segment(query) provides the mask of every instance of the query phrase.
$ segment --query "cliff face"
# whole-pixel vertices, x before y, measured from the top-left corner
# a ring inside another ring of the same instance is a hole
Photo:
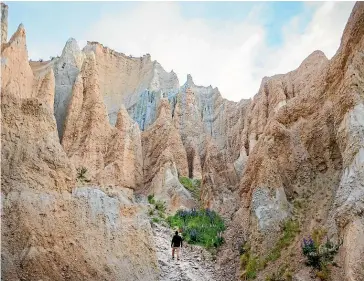
[[[167,73],[157,61],[151,61],[150,54],[139,58],[129,57],[121,53],[118,53],[96,42],[88,42],[88,45],[84,48],[84,52],[94,52],[95,54],[100,84],[100,91],[107,109],[110,124],[115,125],[117,113],[123,103],[131,116],[139,125],[142,130],[145,129],[155,121],[158,102],[160,98],[176,92],[179,86],[178,79],[175,73]]]
[[[363,134],[362,114],[364,85],[362,80],[364,67],[362,54],[364,38],[364,6],[357,2],[344,32],[339,50],[329,62],[321,52],[315,52],[306,59],[297,70],[287,74],[263,79],[260,91],[253,99],[243,133],[244,153],[249,155],[239,184],[240,204],[232,223],[236,237],[250,242],[254,252],[261,256],[267,255],[278,239],[281,223],[289,218],[299,218],[303,235],[308,236],[316,229],[324,228],[332,239],[343,238],[345,247],[340,255],[341,263],[346,266],[344,271],[333,269],[332,280],[362,280],[362,261],[354,258],[363,253],[362,216],[358,214],[363,210],[362,198],[363,185],[361,151],[363,147]],[[301,241],[297,238],[290,250],[286,251],[281,261],[290,256],[290,266],[300,268],[296,251]],[[298,202],[304,202],[304,209],[298,208]],[[227,254],[221,262],[231,261]],[[266,272],[273,269],[270,265]],[[355,242],[356,248],[352,246]]]
[[[183,187],[179,181],[179,176],[188,176],[188,166],[186,153],[180,136],[172,121],[170,106],[166,99],[161,99],[159,105],[157,118],[151,127],[142,134],[143,157],[144,169],[144,185],[148,194],[155,194],[157,199],[161,199],[167,202],[169,211],[175,211],[182,207],[195,207],[195,204],[190,193]]]
[[[7,42],[8,24],[8,7],[6,4],[2,3],[1,4],[1,44]]]
[[[306,58],[297,69],[288,73],[263,78],[258,92],[252,99],[233,102],[224,99],[217,88],[197,86],[190,75],[181,87],[174,71],[168,72],[148,55],[138,58],[128,57],[92,41],[81,51],[74,39],[68,40],[60,57],[47,62],[28,62],[25,29],[21,25],[8,43],[2,36],[2,173],[4,217],[3,245],[5,266],[2,273],[10,280],[36,280],[40,278],[80,280],[157,280],[158,270],[153,242],[149,242],[150,228],[142,204],[137,204],[134,195],[143,196],[154,194],[156,199],[166,201],[169,212],[201,205],[218,211],[226,220],[225,243],[218,252],[216,267],[223,280],[238,280],[241,274],[239,252],[241,244],[249,242],[251,253],[262,259],[267,256],[281,236],[283,223],[291,219],[298,221],[301,231],[275,261],[270,261],[257,275],[258,281],[290,260],[289,266],[296,280],[316,280],[307,271],[299,251],[301,240],[317,229],[324,229],[330,238],[344,243],[336,259],[342,267],[332,269],[331,280],[362,281],[364,246],[363,235],[364,161],[364,5],[357,2],[344,31],[340,47],[332,59],[328,60],[322,52],[316,51]],[[179,181],[180,176],[202,180],[198,202]],[[84,166],[86,182],[81,180],[80,170]],[[75,251],[73,263],[67,259]],[[2,4],[2,14],[6,15],[6,6]],[[6,30],[4,19],[2,29]]]
[[[116,127],[112,127],[108,122],[107,111],[100,90],[99,76],[94,53],[89,53],[84,60],[82,68],[74,84],[70,103],[63,133],[62,144],[68,156],[78,168],[84,167],[88,169],[91,182],[103,186],[116,186],[134,189],[138,188],[142,183],[142,171],[141,142],[140,132],[137,125],[133,122],[123,108],[119,111]]]
[[[74,88],[71,106],[73,110],[67,126],[64,149],[59,140],[53,108],[53,101],[55,97],[55,80],[52,68],[40,66],[33,74],[27,59],[24,29],[21,25],[9,42],[2,45],[2,82],[1,86],[2,142],[1,158],[2,206],[2,279],[10,280],[157,280],[158,269],[149,220],[145,217],[142,207],[135,202],[131,188],[135,188],[137,181],[141,182],[141,166],[132,166],[130,158],[135,153],[135,159],[141,159],[141,148],[134,146],[139,132],[125,112],[121,112],[114,134],[116,139],[123,142],[115,144],[116,155],[106,149],[100,153],[103,138],[97,143],[91,144],[100,125],[108,125],[106,111],[102,114],[96,115],[100,110],[97,103],[98,89],[96,85],[95,62],[94,57],[87,58]],[[81,161],[92,159],[92,153],[97,153],[97,157],[105,157],[106,167],[97,166],[98,161],[90,162],[90,172],[102,174],[96,179],[120,187],[104,193],[98,186],[76,183],[76,169]],[[73,130],[75,122],[82,128],[91,128],[80,133],[89,134],[87,143],[79,146],[79,135]],[[94,118],[91,126],[87,127],[88,118],[82,118],[92,110]],[[118,168],[125,169],[124,174],[119,171],[112,172],[113,178],[109,178],[108,173]],[[80,150],[85,146],[83,154],[77,154],[71,149]],[[83,86],[83,78],[87,85],[84,92],[78,89]],[[126,171],[129,167],[133,169],[130,174]],[[71,137],[75,144],[67,142]],[[82,113],[82,104],[87,109]],[[102,123],[101,116],[106,123]]]

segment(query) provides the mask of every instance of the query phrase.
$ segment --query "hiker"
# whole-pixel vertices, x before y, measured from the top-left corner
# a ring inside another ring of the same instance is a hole
[[[176,250],[177,260],[179,260],[179,252],[181,247],[182,249],[182,237],[178,235],[178,231],[176,231],[174,236],[173,236],[171,244],[172,250],[172,259],[174,259],[174,254]]]

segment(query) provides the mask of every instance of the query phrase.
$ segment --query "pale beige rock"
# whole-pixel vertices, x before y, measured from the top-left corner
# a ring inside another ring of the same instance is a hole
[[[98,170],[105,168],[104,159],[105,153],[106,155],[108,138],[112,128],[108,125],[107,118],[106,109],[99,92],[99,85],[95,57],[91,52],[85,60],[81,71],[75,82],[73,89],[72,98],[68,109],[68,113],[63,133],[62,144],[68,155],[76,167],[86,167],[89,171],[91,179],[94,180]]]
[[[8,28],[8,7],[6,4],[2,3],[1,4],[1,44],[2,44],[7,42]]]
[[[50,111],[53,115],[54,107],[54,96],[55,84],[54,73],[52,68],[49,68],[47,72],[42,75],[38,76],[40,77],[35,78],[36,80],[34,84],[37,94],[37,98],[38,98],[46,103],[46,104],[49,108]]]
[[[172,120],[169,103],[166,99],[161,99],[158,109],[158,116],[155,122],[147,130],[142,133],[142,140],[144,167],[144,180],[145,192],[149,194],[155,194],[156,198],[167,202],[168,210],[173,211],[182,207],[191,207],[195,205],[191,195],[179,182],[178,176],[188,176],[188,168],[186,152],[183,145],[181,138],[177,130],[174,126]]]
[[[360,225],[357,221],[363,208],[361,200],[363,177],[362,172],[363,147],[362,138],[363,126],[362,115],[364,86],[362,80],[364,71],[361,51],[364,47],[364,5],[357,3],[345,29],[340,47],[336,55],[329,61],[319,52],[315,52],[305,60],[297,70],[288,74],[263,79],[260,91],[253,100],[244,129],[243,141],[248,156],[240,183],[241,198],[245,199],[245,205],[241,206],[241,210],[250,207],[254,212],[247,230],[253,251],[265,256],[274,243],[274,231],[264,236],[264,220],[271,221],[268,210],[271,203],[254,196],[257,190],[268,187],[274,195],[276,190],[284,190],[289,205],[293,199],[304,199],[308,206],[304,211],[301,229],[306,230],[308,237],[313,228],[327,226],[331,236],[354,240],[357,244],[357,251],[344,251],[339,257],[339,263],[345,262],[346,266],[345,272],[335,270],[335,280],[361,280],[358,271],[361,265],[357,258],[362,248],[362,242],[355,229]],[[298,261],[291,260],[291,266],[300,266]],[[313,214],[321,217],[314,220],[310,219]],[[261,278],[269,271],[260,273],[257,279]],[[261,208],[268,213],[256,212]],[[273,214],[284,211],[283,207]],[[285,89],[285,83],[292,86]],[[333,217],[336,223],[330,223]]]
[[[73,187],[75,173],[74,168],[64,152],[54,131],[56,127],[55,121],[50,104],[54,96],[54,78],[50,73],[37,89],[33,89],[34,78],[28,62],[24,28],[20,26],[9,42],[2,46],[2,61],[6,61],[2,68],[1,92],[2,104],[2,189],[5,193],[18,186],[25,185],[31,188],[53,190],[69,190]]]
[[[362,258],[364,255],[364,226],[363,219],[357,218],[356,220],[349,223],[345,230],[345,238],[343,246],[344,253],[345,259],[345,264],[346,280],[351,281],[353,280],[358,281],[364,281],[364,262]]]
[[[2,171],[1,175],[2,191],[1,197],[2,215],[2,279],[7,280],[110,280],[137,280],[152,281],[157,280],[158,270],[150,224],[141,207],[136,204],[129,189],[118,188],[112,191],[112,197],[104,193],[97,187],[79,187],[74,190],[76,176],[74,167],[59,142],[55,120],[50,104],[52,91],[54,98],[54,79],[51,71],[33,88],[30,84],[26,86],[29,77],[22,75],[14,64],[9,64],[2,81],[2,151]],[[1,57],[24,65],[28,62],[23,53],[14,48],[14,52],[5,49]],[[92,110],[91,101],[97,101],[97,85],[90,83],[84,88],[90,99],[84,103]],[[128,128],[128,119],[121,113],[118,129],[121,133],[129,134],[128,129],[134,131],[135,127]],[[22,93],[11,87],[3,87],[13,77],[22,87]],[[89,72],[91,65],[85,65],[84,75],[87,82],[94,80],[93,74]],[[22,31],[15,35],[23,37]],[[75,98],[77,103],[84,100]],[[92,64],[92,57],[87,63]],[[31,97],[34,89],[35,97]],[[97,113],[97,106],[93,113]],[[19,39],[13,36],[14,41]]]
[[[110,185],[135,189],[140,187],[142,180],[142,167],[141,144],[140,132],[138,127],[130,118],[124,108],[119,112],[117,124],[115,128],[110,125],[107,118],[107,112],[100,93],[99,86],[98,73],[94,54],[91,51],[86,58],[81,71],[75,83],[69,108],[62,140],[62,145],[75,166],[79,168],[84,167],[88,169],[88,175],[91,182],[106,186]]]
[[[143,165],[141,141],[141,134],[138,126],[130,117],[126,109],[122,106],[118,114],[115,128],[110,136],[107,154],[105,156],[105,168],[96,177],[98,178],[101,185],[110,185],[110,179],[115,178],[115,182],[120,186],[127,187],[133,189],[139,189],[142,187],[143,179]]]
[[[173,122],[181,137],[183,143],[187,152],[189,175],[192,178],[202,178],[202,170],[200,158],[203,156],[204,150],[206,143],[206,138],[210,138],[205,134],[204,125],[201,119],[201,114],[196,101],[196,96],[189,87],[184,94],[184,91],[177,96],[177,102],[174,109],[173,116]]]
[[[65,121],[68,109],[72,95],[73,86],[80,71],[82,67],[83,62],[85,55],[80,49],[77,42],[73,37],[67,40],[62,52],[61,56],[53,59],[49,64],[53,69],[55,76],[55,89],[54,108],[55,116],[57,123],[57,127],[60,139],[62,139],[63,135]],[[38,66],[37,72],[40,70]]]
[[[72,194],[47,191],[32,190],[24,186],[15,189],[2,198],[3,204],[2,248],[3,258],[2,264],[7,264],[7,267],[2,267],[2,279],[7,280],[29,280],[33,281],[40,280],[123,280],[157,281],[158,268],[150,224],[140,207],[132,202],[119,192],[118,196],[109,196],[97,188],[84,187],[75,189]]]
[[[12,95],[18,98],[29,98],[33,96],[33,91],[32,93],[34,76],[30,66],[28,62],[28,53],[26,47],[26,35],[24,27],[21,23],[17,30],[10,39],[8,43],[2,44],[1,49],[1,76],[2,90],[7,91],[12,93]]]
[[[166,94],[177,91],[179,86],[177,75],[172,71],[167,73],[158,62],[151,60],[151,56],[147,54],[142,57],[136,57],[128,56],[110,49],[97,42],[89,42],[84,49],[85,54],[90,51],[95,53],[100,84],[100,91],[107,109],[109,120],[112,125],[116,123],[117,114],[122,104],[124,104],[130,114],[138,123],[142,131],[154,122],[156,116],[158,99],[162,92]],[[150,107],[149,111],[150,115],[146,112],[148,107]]]

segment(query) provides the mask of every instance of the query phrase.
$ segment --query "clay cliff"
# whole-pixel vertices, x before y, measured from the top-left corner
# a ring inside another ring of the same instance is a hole
[[[344,242],[334,261],[340,266],[331,268],[328,278],[334,281],[363,281],[364,231],[364,59],[364,3],[357,2],[344,30],[339,50],[330,61],[322,51],[315,51],[305,59],[297,69],[287,73],[263,78],[257,93],[252,99],[233,102],[223,98],[218,88],[195,85],[192,76],[181,86],[174,71],[168,72],[148,54],[138,58],[119,53],[96,42],[89,42],[82,51],[74,38],[67,41],[60,57],[44,62],[28,61],[25,28],[21,25],[7,42],[7,6],[2,4],[1,38],[2,162],[2,273],[6,280],[156,280],[163,265],[157,261],[158,245],[153,244],[151,225],[146,213],[147,195],[166,202],[167,214],[182,208],[203,207],[214,209],[224,217],[227,227],[223,235],[225,242],[218,252],[215,267],[221,281],[248,279],[246,268],[240,259],[242,245],[249,245],[249,254],[266,263],[254,272],[256,280],[262,280],[283,266],[290,270],[293,280],[308,281],[318,279],[304,264],[300,248],[302,239],[321,229],[330,240]],[[268,259],[285,231],[285,222],[298,222],[299,231],[276,257]],[[197,200],[180,182],[181,176],[202,181]]]
[[[56,121],[53,111],[53,101],[55,93],[55,78],[51,68],[43,78],[34,76],[28,61],[24,26],[20,26],[9,42],[2,44],[1,120],[2,124],[1,192],[2,206],[2,279],[8,280],[156,280],[159,273],[149,220],[144,215],[143,207],[136,203],[130,188],[120,188],[104,192],[92,183],[76,183],[76,169],[79,159],[61,145],[57,131]],[[125,142],[133,136],[138,134],[128,116],[121,111],[115,134],[121,134],[120,140],[127,140],[114,146],[123,148],[116,157],[106,151],[107,166],[94,171],[102,173],[109,181],[107,173],[119,165],[125,167],[124,161],[132,153],[140,154],[140,150]],[[97,87],[86,87],[84,104],[98,109],[97,105],[89,105],[97,101]],[[92,83],[95,78],[94,74],[87,76],[95,60],[87,58],[79,78],[81,82],[85,75]],[[129,179],[121,178],[122,186],[135,187],[135,180],[132,173]],[[83,102],[82,97],[83,92],[78,93],[75,86],[74,103]],[[90,145],[87,153],[96,152],[101,148]],[[117,176],[110,180],[115,185],[119,184]],[[93,138],[92,127],[87,133]],[[84,120],[79,118],[80,127]]]
[[[363,280],[363,261],[357,258],[364,253],[363,218],[361,214],[363,207],[363,163],[361,153],[363,146],[363,99],[364,85],[362,80],[364,68],[362,53],[364,41],[364,4],[356,3],[343,34],[340,47],[335,55],[329,62],[321,52],[316,51],[307,58],[298,69],[285,75],[281,75],[263,79],[261,88],[251,103],[242,138],[242,143],[245,147],[244,155],[249,155],[238,186],[240,202],[231,224],[235,238],[239,237],[241,242],[249,241],[254,252],[258,255],[267,255],[279,238],[282,223],[289,218],[298,218],[302,235],[307,237],[315,229],[324,228],[332,239],[343,239],[344,246],[338,258],[345,269],[333,269],[330,280]],[[282,260],[290,259],[290,265],[299,271],[299,255],[296,251],[301,241],[297,238],[281,259],[277,262],[267,265],[266,273],[282,264]],[[231,261],[231,252],[229,248],[223,258],[225,263]],[[300,280],[314,280],[315,277],[306,277]],[[303,201],[304,207],[298,208]],[[301,278],[299,272],[295,278]]]

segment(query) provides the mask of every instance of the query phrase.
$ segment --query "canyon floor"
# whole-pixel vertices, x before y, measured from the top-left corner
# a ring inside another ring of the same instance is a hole
[[[159,281],[213,281],[218,280],[214,269],[214,259],[211,253],[199,246],[184,244],[181,253],[181,257],[179,261],[171,259],[171,249],[170,245],[173,234],[173,230],[160,224],[152,223],[154,239],[156,245],[158,262],[160,270]]]

